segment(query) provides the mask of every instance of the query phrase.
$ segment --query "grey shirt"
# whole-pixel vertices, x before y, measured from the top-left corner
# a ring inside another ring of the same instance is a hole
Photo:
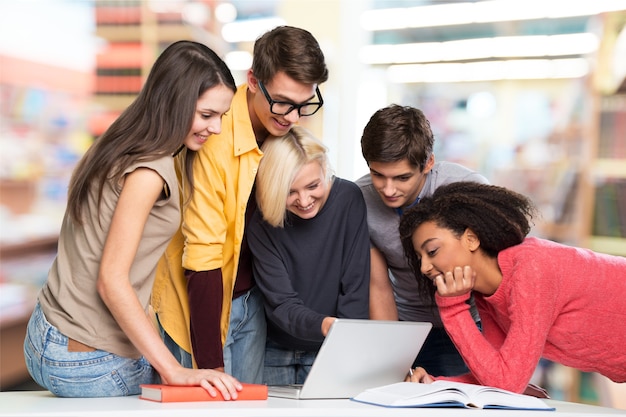
[[[430,322],[437,327],[442,327],[442,323],[436,306],[431,306],[429,302],[420,298],[417,286],[417,280],[408,263],[404,254],[398,229],[400,217],[396,210],[385,205],[372,183],[370,173],[355,181],[360,187],[367,206],[367,215],[371,244],[381,252],[386,260],[400,321],[423,321]],[[419,195],[420,198],[432,195],[436,188],[449,183],[461,181],[472,181],[482,183],[489,183],[485,177],[458,164],[449,162],[437,162],[427,175],[425,183]],[[472,314],[475,320],[479,320],[476,308],[472,305]]]

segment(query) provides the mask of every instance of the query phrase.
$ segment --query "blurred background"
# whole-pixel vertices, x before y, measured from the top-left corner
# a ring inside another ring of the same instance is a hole
[[[330,71],[329,81],[320,86],[325,102],[322,112],[301,122],[328,145],[336,175],[353,180],[368,172],[360,151],[360,135],[372,112],[393,102],[423,109],[434,130],[436,159],[458,162],[484,174],[492,183],[506,186],[530,196],[540,208],[542,215],[532,234],[625,257],[626,253],[626,0],[496,0],[468,1],[386,0],[3,0],[0,5],[0,389],[17,389],[27,380],[21,350],[25,322],[33,306],[34,294],[44,280],[54,255],[72,169],[85,150],[135,97],[159,52],[178,39],[191,39],[207,44],[226,60],[238,83],[244,81],[255,39],[265,31],[284,23],[312,31],[324,51]],[[542,362],[535,379],[549,389],[554,398],[618,406],[613,386],[599,377]]]

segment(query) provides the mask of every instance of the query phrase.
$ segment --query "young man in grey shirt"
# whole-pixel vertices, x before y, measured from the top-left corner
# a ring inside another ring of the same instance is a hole
[[[405,258],[398,230],[399,221],[403,211],[418,203],[421,197],[430,195],[441,185],[458,181],[473,181],[481,183],[488,183],[486,178],[458,164],[447,162],[435,162],[433,150],[434,139],[429,122],[419,109],[392,104],[375,112],[364,129],[361,141],[363,155],[371,172],[357,181],[366,202],[371,245],[370,318],[376,320],[394,320],[431,322],[433,327],[413,366],[425,367],[433,376],[446,376],[459,375],[467,372],[466,366],[444,329],[436,306],[419,296],[416,277]],[[479,318],[474,306],[472,311],[478,326]]]

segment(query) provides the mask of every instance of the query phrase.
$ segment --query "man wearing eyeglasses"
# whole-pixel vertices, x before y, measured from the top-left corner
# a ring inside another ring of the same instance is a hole
[[[253,190],[258,165],[262,155],[259,147],[269,135],[282,136],[301,118],[315,114],[324,104],[318,85],[328,80],[328,73],[324,56],[318,43],[309,31],[289,26],[280,26],[266,33],[254,43],[252,68],[247,72],[247,82],[238,88],[230,109],[222,118],[222,131],[210,136],[193,163],[195,192],[184,208],[181,231],[173,239],[159,265],[152,298],[152,303],[164,341],[184,366],[224,370],[242,382],[262,383],[266,329],[262,298],[253,280],[251,255],[246,240],[245,227],[256,207]]]

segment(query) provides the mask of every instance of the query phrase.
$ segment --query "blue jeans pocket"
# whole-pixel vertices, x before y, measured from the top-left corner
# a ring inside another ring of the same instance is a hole
[[[50,389],[55,395],[63,397],[105,397],[135,395],[140,393],[139,384],[144,383],[156,383],[155,374],[152,368],[146,361],[141,359],[134,361],[111,354],[97,358],[87,359],[74,363],[68,367],[66,363],[60,364],[52,364],[49,375]],[[87,354],[89,355],[107,353],[102,351],[98,351]]]
[[[140,384],[155,383],[159,382],[158,375],[144,357],[138,359],[126,358],[101,350],[86,352],[68,352],[68,338],[55,327],[48,323],[38,305],[33,313],[28,327],[24,350],[27,365],[32,377],[36,382],[56,395],[62,397],[105,397],[135,395],[140,393]]]
[[[121,396],[128,395],[129,390],[125,388],[122,380],[118,378],[115,371],[110,373],[94,377],[72,376],[66,377],[50,374],[49,378],[50,386],[50,391],[54,394],[61,397],[91,397],[114,396]]]

